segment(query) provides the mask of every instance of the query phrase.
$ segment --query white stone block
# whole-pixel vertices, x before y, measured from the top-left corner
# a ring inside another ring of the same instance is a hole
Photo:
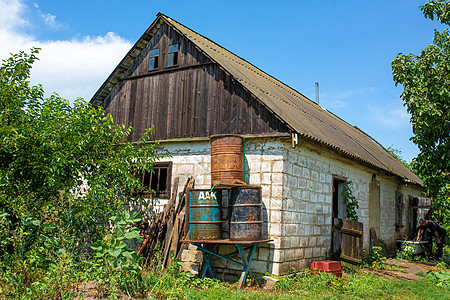
[[[281,211],[271,210],[270,213],[270,221],[273,223],[281,223],[282,221],[281,214],[282,216]]]
[[[282,210],[283,208],[283,200],[280,198],[272,198],[270,201],[270,210]]]
[[[282,232],[281,234],[281,224],[279,223],[270,223],[270,227],[269,234],[272,236],[281,236]]]
[[[283,194],[283,187],[280,183],[280,185],[274,183],[271,187],[272,187],[272,189],[271,194],[272,198],[282,198]],[[274,173],[273,175],[275,175]]]
[[[182,261],[181,263],[181,267],[180,268],[182,271],[189,272],[192,274],[197,275],[199,274],[200,266],[200,264],[199,263],[191,262],[186,262]]]
[[[302,168],[300,166],[294,165],[293,168],[293,175],[296,176],[300,177],[302,174]]]
[[[274,184],[282,185],[283,183],[283,173],[272,173],[271,183]]]
[[[320,173],[319,176],[319,180],[321,183],[325,183],[326,179],[326,177],[324,173]]]
[[[292,198],[296,200],[294,201],[300,201],[301,199],[301,190],[296,188],[297,189],[292,189]]]
[[[298,208],[300,212],[306,212],[306,203],[304,201],[300,200],[298,204]]]
[[[315,190],[317,193],[321,193],[322,191],[322,184],[318,183],[316,183],[315,186]]]
[[[287,199],[285,200],[287,205],[286,204],[286,209],[290,211],[294,211],[295,209],[295,202],[296,200],[291,199]]]
[[[307,187],[307,180],[304,178],[299,178],[298,181],[298,186],[299,188],[303,188],[303,189]]]
[[[306,259],[314,257],[313,256],[313,249],[311,248],[305,248],[305,256],[304,256]]]
[[[297,226],[294,224],[288,224],[284,225],[286,226],[286,234],[290,236],[296,235],[297,233]]]
[[[319,215],[318,218],[318,225],[324,225],[325,223],[325,219],[324,215]]]
[[[318,178],[318,173],[315,171],[311,171],[311,179],[315,181],[318,181],[319,177]]]
[[[274,161],[272,167],[272,172],[276,173],[280,173],[283,172],[283,168],[284,164],[283,160],[276,160],[278,161]]]
[[[307,180],[307,190],[312,191],[314,191],[315,183],[315,182],[311,180]]]
[[[300,166],[305,167],[306,165],[306,158],[303,156],[298,156],[298,157],[297,161]]]
[[[272,184],[272,174],[270,173],[262,173],[261,185],[262,184]]]
[[[267,276],[263,276],[264,282],[264,289],[273,290],[278,282],[280,280],[272,277]]]
[[[263,198],[268,197],[272,196],[271,195],[271,187],[270,185],[266,185],[262,184],[261,186],[262,190],[261,188],[262,196]]]
[[[292,163],[286,162],[284,166],[284,173],[288,174],[292,174],[293,172],[293,165],[291,164]]]
[[[183,250],[181,257],[181,260],[184,261],[189,262],[193,262],[202,263],[203,261],[203,256],[202,251],[196,250]]]
[[[296,249],[295,250],[295,257],[297,260],[305,258],[304,257],[304,248],[298,248]]]
[[[255,174],[251,173],[249,179],[249,183],[253,185],[260,185],[261,183],[261,175],[259,174]]]
[[[263,161],[261,165],[261,172],[271,172],[272,170],[271,165],[271,161]]]
[[[297,178],[293,176],[289,176],[288,178],[287,185],[291,187],[292,188],[298,188],[298,183]]]
[[[310,192],[306,190],[303,190],[302,193],[301,199],[304,201],[309,201],[311,196]]]
[[[306,168],[302,168],[302,177],[305,177],[303,178],[309,179],[310,177],[310,170]]]

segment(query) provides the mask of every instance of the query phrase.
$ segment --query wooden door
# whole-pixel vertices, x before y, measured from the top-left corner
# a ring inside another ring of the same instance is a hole
[[[362,264],[363,258],[363,223],[336,218],[333,218],[333,239],[332,252],[333,259],[337,259],[353,264]]]

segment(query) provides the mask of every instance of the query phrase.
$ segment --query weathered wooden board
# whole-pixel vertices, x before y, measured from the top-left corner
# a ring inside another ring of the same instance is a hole
[[[363,223],[335,218],[333,226],[333,244],[334,254],[339,256],[340,259],[346,262],[354,264],[362,264],[363,260]]]
[[[154,126],[155,130],[153,137],[158,140],[197,137],[206,137],[216,134],[266,134],[289,133],[287,126],[283,123],[237,82],[199,51],[191,42],[168,26],[163,25],[119,81],[116,87],[111,90],[110,99],[103,104],[105,111],[113,116],[116,124],[122,124],[135,128],[128,140],[137,141],[146,129]],[[167,51],[163,50],[178,42],[180,46],[178,65],[170,68],[166,67]],[[149,55],[149,49],[160,48],[159,66],[157,70],[148,71]]]

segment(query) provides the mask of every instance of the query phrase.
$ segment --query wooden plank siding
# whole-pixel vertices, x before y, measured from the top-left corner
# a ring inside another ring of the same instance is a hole
[[[132,126],[134,130],[128,140],[136,141],[147,128],[154,126],[155,130],[153,137],[157,140],[196,137],[206,137],[217,134],[267,134],[286,133],[290,132],[287,126],[269,111],[238,82],[231,77],[199,51],[192,42],[181,36],[169,26],[164,23],[111,91],[103,105],[106,112],[111,114],[117,124]],[[178,65],[174,67],[166,67],[168,46],[179,43]],[[159,62],[157,70],[149,71],[149,50],[159,48]]]

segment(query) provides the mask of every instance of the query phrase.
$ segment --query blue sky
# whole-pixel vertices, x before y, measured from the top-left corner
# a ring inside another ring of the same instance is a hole
[[[443,26],[438,23],[425,19],[418,7],[425,2],[412,0],[380,1],[343,0],[277,1],[118,1],[114,0],[104,1],[54,1],[0,0],[0,59],[6,58],[10,52],[29,49],[33,45],[41,47],[40,61],[36,64],[32,74],[32,82],[43,84],[47,93],[56,92],[70,100],[80,97],[89,100],[120,60],[154,20],[158,11],[163,13],[221,45],[310,98],[314,100],[314,83],[319,82],[320,104],[349,123],[362,129],[386,147],[391,146],[402,151],[402,157],[410,161],[419,151],[409,140],[412,134],[409,118],[400,98],[402,88],[393,85],[390,63],[398,53],[418,53],[432,42],[434,29],[443,30]]]

